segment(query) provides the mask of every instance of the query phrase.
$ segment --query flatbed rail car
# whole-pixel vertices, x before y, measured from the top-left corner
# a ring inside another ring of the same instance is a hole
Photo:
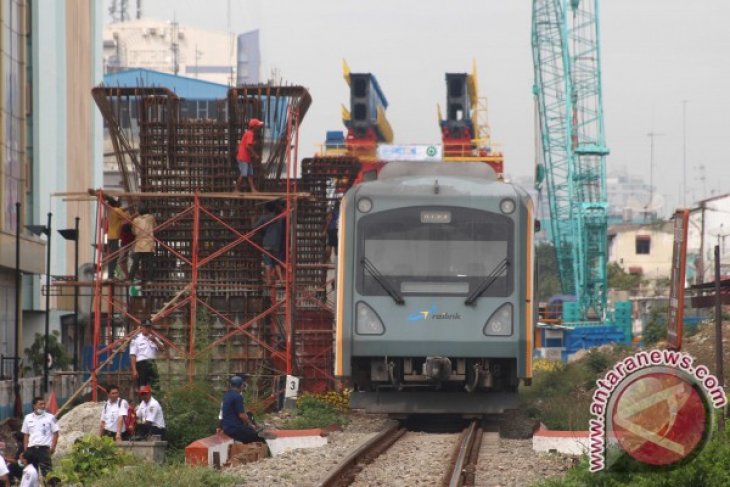
[[[534,218],[531,198],[520,186],[498,181],[490,167],[482,163],[390,162],[382,170],[378,179],[352,187],[342,199],[338,259],[335,365],[335,375],[354,388],[350,406],[372,412],[399,414],[432,413],[481,414],[498,413],[517,406],[517,387],[520,380],[529,383],[532,374],[533,328],[536,313],[533,296],[533,244]]]

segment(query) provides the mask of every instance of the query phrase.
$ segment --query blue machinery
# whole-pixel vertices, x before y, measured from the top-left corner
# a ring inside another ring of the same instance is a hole
[[[550,230],[556,253],[563,293],[576,295],[573,317],[577,322],[590,318],[606,319],[607,269],[607,201],[605,179],[605,157],[609,152],[605,143],[602,101],[600,59],[598,0],[533,0],[532,41],[535,81],[533,90],[538,103],[542,162],[537,169],[536,185],[538,189],[546,185],[550,209]]]

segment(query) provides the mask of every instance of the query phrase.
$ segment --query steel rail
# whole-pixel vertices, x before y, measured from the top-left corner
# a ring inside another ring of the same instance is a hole
[[[443,485],[451,487],[460,487],[466,485],[473,485],[474,481],[474,472],[478,457],[478,450],[481,443],[482,429],[479,425],[480,420],[473,420],[467,428],[462,432],[459,443],[454,452],[450,470],[446,475],[444,479]]]
[[[402,427],[397,423],[393,423],[389,427],[372,438],[358,448],[329,472],[319,484],[320,487],[334,487],[350,485],[354,480],[355,476],[361,471],[364,466],[370,463],[387,450],[402,436],[406,433],[407,429]]]

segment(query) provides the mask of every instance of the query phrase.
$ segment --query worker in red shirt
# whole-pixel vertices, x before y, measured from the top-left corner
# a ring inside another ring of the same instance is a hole
[[[247,178],[249,186],[251,192],[258,192],[255,186],[253,178],[253,166],[252,164],[254,160],[260,160],[260,155],[255,148],[255,137],[259,129],[264,125],[261,120],[254,118],[248,121],[248,128],[243,134],[238,146],[237,157],[238,165],[240,174],[236,183],[236,191],[241,191],[241,187],[243,183],[244,178]]]

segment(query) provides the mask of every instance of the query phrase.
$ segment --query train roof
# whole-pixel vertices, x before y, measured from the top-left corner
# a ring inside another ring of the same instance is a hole
[[[481,162],[452,162],[430,161],[392,161],[385,165],[378,176],[379,181],[406,177],[410,178],[444,176],[448,176],[495,181],[497,180],[496,174],[492,168],[486,164]]]
[[[437,185],[439,193],[444,196],[485,196],[529,198],[527,192],[516,184],[499,181],[491,167],[481,162],[399,161],[393,161],[386,164],[380,172],[377,180],[362,183],[352,188],[354,193],[373,196],[423,195],[426,188],[430,194]]]

